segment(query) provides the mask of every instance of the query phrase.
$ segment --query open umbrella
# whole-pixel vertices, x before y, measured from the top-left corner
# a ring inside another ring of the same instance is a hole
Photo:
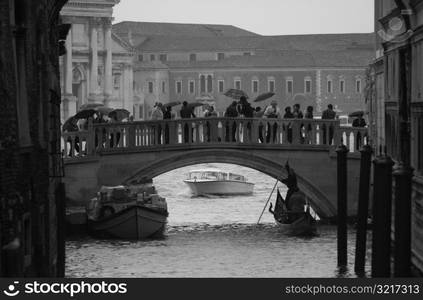
[[[236,89],[229,89],[228,91],[224,93],[224,95],[233,99],[238,100],[243,96],[247,99],[249,98],[247,94],[244,91]]]
[[[349,113],[349,117],[357,117],[362,116],[364,115],[364,111],[356,111],[354,112],[350,114]]]
[[[115,115],[117,121],[121,121],[126,118],[129,118],[130,114],[130,112],[128,110],[124,109],[114,109],[107,115],[111,118],[113,118]]]
[[[165,103],[164,106],[167,107],[171,107],[176,106],[181,104],[181,102],[179,101],[172,101],[174,102]]]
[[[88,103],[90,104],[85,104],[80,107],[79,110],[80,111],[86,110],[89,109],[96,109],[96,108],[104,106],[104,104],[98,103]]]
[[[192,103],[188,103],[188,107],[192,109],[197,108],[195,107],[199,107],[205,105],[204,103],[196,102]]]
[[[262,94],[258,96],[257,97],[254,101],[255,102],[260,102],[268,99],[274,96],[276,94],[272,92],[268,92],[263,94]]]
[[[93,116],[97,111],[93,109],[85,109],[87,110],[82,110],[77,113],[74,117],[76,119],[86,119]]]
[[[77,119],[73,116],[66,120],[62,127],[62,131],[65,132],[69,132],[78,131],[78,127],[76,123],[77,123],[78,119]]]
[[[104,106],[101,106],[96,108],[95,107],[95,111],[96,111],[101,114],[103,115],[107,115],[115,109]]]

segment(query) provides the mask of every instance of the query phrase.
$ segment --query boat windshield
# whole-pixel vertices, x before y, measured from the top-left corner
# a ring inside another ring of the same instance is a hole
[[[214,171],[206,171],[202,172],[194,172],[190,173],[189,178],[189,179],[193,179],[212,180],[227,180],[228,178],[228,174],[222,172]]]
[[[244,176],[236,174],[230,173],[229,174],[229,180],[238,181],[246,181]]]

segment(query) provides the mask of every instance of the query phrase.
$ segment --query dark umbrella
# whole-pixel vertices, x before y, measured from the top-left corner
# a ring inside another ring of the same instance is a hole
[[[116,109],[114,110],[113,110],[107,115],[111,118],[113,118],[113,116],[116,116],[116,119],[119,121],[121,121],[126,118],[129,118],[130,112],[128,110],[124,109]]]
[[[62,127],[62,131],[73,132],[78,130],[78,125],[77,127],[76,122],[79,120],[74,117],[70,117],[70,118],[66,120]]]
[[[247,99],[249,98],[247,94],[244,91],[236,89],[229,89],[228,91],[224,93],[224,95],[233,99],[238,100],[243,96]]]
[[[172,101],[174,102],[170,102],[163,105],[166,107],[171,107],[176,106],[181,104],[181,102],[179,101]]]
[[[364,111],[356,111],[354,112],[350,114],[349,113],[349,117],[357,117],[362,116],[364,115]]]
[[[101,106],[96,108],[95,107],[95,111],[96,111],[101,114],[104,115],[110,115],[108,114],[114,110],[115,109],[104,106]]]
[[[276,94],[272,92],[268,92],[263,94],[262,94],[258,96],[257,97],[254,101],[255,102],[260,102],[268,99],[274,96]]]
[[[86,119],[93,116],[97,111],[93,109],[88,109],[80,111],[73,117],[76,119]]]
[[[104,104],[98,103],[91,103],[89,104],[85,104],[80,107],[79,111],[81,111],[89,109],[96,109],[96,108],[104,106]]]
[[[189,103],[188,106],[189,108],[193,109],[197,107],[199,107],[205,105],[205,104],[197,102],[193,102],[195,103]]]

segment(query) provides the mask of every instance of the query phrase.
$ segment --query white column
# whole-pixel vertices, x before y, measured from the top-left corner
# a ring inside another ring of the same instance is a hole
[[[64,84],[65,94],[66,96],[71,95],[72,95],[72,79],[73,75],[72,60],[72,32],[70,29],[66,40],[66,52],[65,61],[64,68],[65,66],[64,79]]]
[[[97,26],[97,22],[93,22],[92,24],[91,22],[91,38],[90,42],[91,46],[91,52],[90,85],[90,95],[93,96],[98,95],[99,91],[98,82],[98,45]]]
[[[105,78],[104,93],[106,97],[108,97],[112,96],[112,40],[111,25],[111,21],[107,19],[107,23],[105,25],[105,31],[104,29],[105,34],[104,38],[105,52]]]
[[[67,36],[66,41],[66,54],[64,60],[64,114],[63,116],[65,120],[72,116],[76,114],[77,110],[77,100],[73,93],[72,86],[73,82],[73,78],[72,43],[72,29],[70,29]]]

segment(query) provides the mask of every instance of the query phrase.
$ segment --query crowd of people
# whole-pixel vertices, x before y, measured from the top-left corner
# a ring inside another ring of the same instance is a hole
[[[238,101],[232,101],[225,111],[223,116],[228,119],[225,125],[226,131],[225,142],[233,142],[237,141],[237,130],[239,130],[236,120],[229,120],[242,118],[245,119],[259,118],[266,119],[314,119],[314,110],[313,106],[308,106],[303,112],[299,103],[286,107],[282,112],[276,100],[271,101],[271,103],[263,109],[260,106],[254,107],[248,102],[246,97],[242,96]],[[269,121],[258,124],[258,139],[260,143],[275,143],[278,135],[278,123]],[[168,120],[176,118],[176,114],[172,109],[172,105],[164,105],[159,102],[155,104],[151,113],[151,120]],[[158,137],[157,145],[163,143],[168,144],[170,140],[169,126],[163,126],[159,125],[154,127],[154,135]],[[187,119],[198,118],[194,112],[195,107],[184,100],[178,116],[182,119]],[[88,120],[72,120],[63,131],[68,132],[83,130],[87,130],[88,124]],[[323,126],[323,144],[331,144],[334,136],[334,126]],[[188,143],[194,141],[194,134],[191,126],[187,122],[183,127],[183,142]],[[95,114],[92,118],[94,124],[109,123],[118,122],[118,119],[99,114]],[[332,104],[329,104],[321,117],[322,120],[335,120],[337,116]],[[204,114],[200,117],[207,118],[219,117],[213,105],[205,105]],[[286,134],[286,138],[289,143],[293,143],[293,129],[290,123],[283,124],[283,130]],[[311,125],[306,123],[301,125],[301,130],[306,133],[300,137],[300,143],[307,143],[307,136],[312,130]],[[111,148],[119,144],[121,137],[120,132],[110,133],[109,143]],[[252,122],[246,122],[245,125],[241,124],[242,130],[246,131],[245,137],[250,140],[252,139]],[[365,127],[366,123],[362,115],[358,114],[352,125],[354,127]],[[210,143],[211,135],[211,122],[206,122],[204,127],[205,139]],[[95,145],[96,149],[102,143],[104,147],[104,134],[95,134]],[[74,149],[78,154],[80,150],[80,142],[77,136],[74,140]],[[132,116],[126,121],[133,121]],[[221,141],[221,137],[217,137]]]

